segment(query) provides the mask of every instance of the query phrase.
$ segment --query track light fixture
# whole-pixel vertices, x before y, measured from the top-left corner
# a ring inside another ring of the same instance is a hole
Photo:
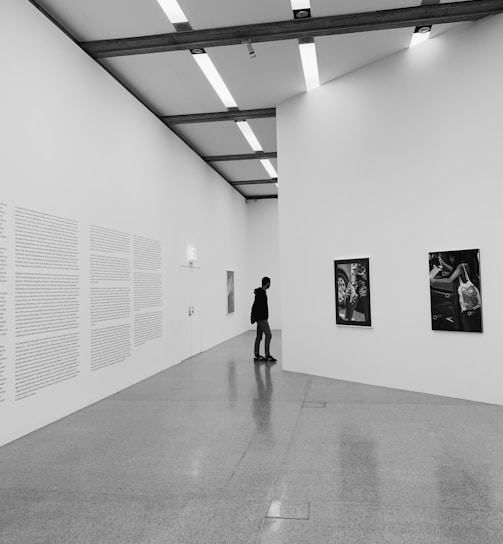
[[[256,54],[254,50],[252,45],[251,40],[246,40],[241,43],[245,44],[247,47],[248,53],[250,58],[255,58],[256,56]]]

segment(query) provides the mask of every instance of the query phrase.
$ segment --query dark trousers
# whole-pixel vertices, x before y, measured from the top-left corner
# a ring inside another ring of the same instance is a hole
[[[267,320],[261,320],[257,322],[257,331],[255,343],[254,352],[257,356],[259,353],[261,340],[263,335],[265,335],[265,354],[266,356],[270,355],[270,345],[272,334]]]

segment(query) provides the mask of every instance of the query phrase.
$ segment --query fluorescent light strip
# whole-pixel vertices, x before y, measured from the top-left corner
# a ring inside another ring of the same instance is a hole
[[[291,0],[291,4],[292,10],[306,9],[310,9],[310,0]]]
[[[271,178],[276,178],[279,176],[278,175],[274,167],[269,159],[260,159],[260,161],[267,172]]]
[[[197,54],[193,54],[193,57],[196,61],[208,80],[223,103],[226,108],[237,107],[237,104],[231,94],[207,53],[199,53]]]
[[[159,4],[172,24],[179,23],[188,22],[188,20],[177,1],[175,0],[156,0]]]
[[[236,124],[248,142],[251,147],[253,151],[264,151],[261,145],[248,122],[246,121],[236,121]]]
[[[429,31],[421,32],[415,31],[412,36],[409,48],[413,47],[428,40],[428,37],[429,39],[431,32],[431,28]]]
[[[299,47],[302,63],[306,87],[307,92],[320,86],[318,67],[315,42],[310,43],[299,43]]]

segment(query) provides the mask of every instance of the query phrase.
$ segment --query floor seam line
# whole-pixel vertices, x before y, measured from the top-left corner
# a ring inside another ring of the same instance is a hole
[[[257,431],[255,431],[253,435],[249,441],[246,448],[238,462],[229,478],[229,481],[232,480],[242,462],[249,450],[252,443],[257,435]]]

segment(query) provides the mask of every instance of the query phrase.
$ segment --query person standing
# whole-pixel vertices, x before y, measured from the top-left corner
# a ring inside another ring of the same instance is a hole
[[[257,322],[257,331],[254,349],[254,362],[266,361],[269,362],[274,363],[278,360],[270,354],[270,345],[272,336],[268,320],[269,315],[268,310],[268,303],[266,291],[270,286],[271,281],[269,277],[262,277],[262,286],[254,290],[255,298],[252,306],[251,317],[251,323]],[[265,357],[260,355],[260,345],[262,338],[265,334]]]

